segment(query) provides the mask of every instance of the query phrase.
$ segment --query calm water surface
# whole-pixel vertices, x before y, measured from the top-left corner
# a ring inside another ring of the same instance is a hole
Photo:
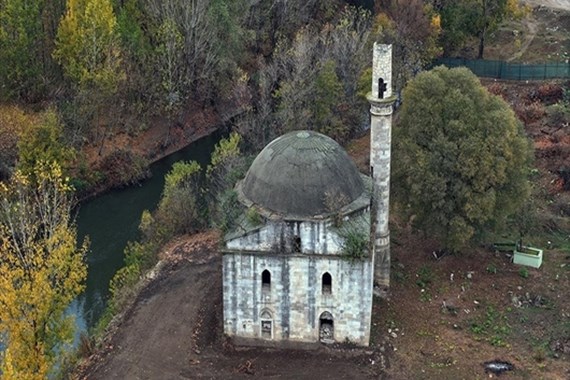
[[[171,155],[151,165],[152,177],[139,185],[106,193],[82,204],[77,215],[78,235],[81,240],[88,235],[91,243],[87,260],[88,264],[88,272],[85,292],[72,304],[69,311],[76,315],[76,321],[79,331],[83,331],[95,325],[104,310],[109,294],[109,282],[117,270],[123,266],[123,251],[128,241],[136,240],[138,236],[138,227],[143,210],[154,210],[159,200],[164,183],[164,176],[170,169],[173,163],[182,160],[195,160],[204,166],[208,164],[214,147],[221,137],[220,131],[198,140],[186,148]]]

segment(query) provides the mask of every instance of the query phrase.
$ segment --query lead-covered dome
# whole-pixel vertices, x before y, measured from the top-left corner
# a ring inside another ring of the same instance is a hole
[[[293,131],[274,140],[265,147],[253,162],[240,186],[243,194],[248,200],[268,211],[275,212],[285,216],[309,217],[330,214],[358,198],[365,190],[363,181],[355,165],[341,146],[332,139],[322,134],[310,131]]]

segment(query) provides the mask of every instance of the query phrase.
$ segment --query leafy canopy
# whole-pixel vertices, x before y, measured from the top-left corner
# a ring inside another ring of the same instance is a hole
[[[479,232],[485,228],[501,226],[507,217],[513,214],[529,196],[529,186],[527,178],[531,156],[530,145],[514,113],[502,99],[488,93],[473,74],[465,68],[449,69],[442,66],[417,76],[404,90],[403,103],[398,124],[394,132],[394,178],[396,186],[396,195],[414,216],[414,221],[417,227],[442,239],[447,249],[460,250]]]
[[[70,214],[72,204],[69,185],[57,163],[39,162],[31,176],[17,170],[9,184],[0,183],[0,339],[5,348],[0,357],[0,368],[4,379],[47,379],[57,365],[59,354],[73,338],[73,325],[72,316],[66,315],[65,311],[72,300],[83,290],[86,271],[84,257],[88,247],[87,242],[78,248],[76,230],[71,221]]]

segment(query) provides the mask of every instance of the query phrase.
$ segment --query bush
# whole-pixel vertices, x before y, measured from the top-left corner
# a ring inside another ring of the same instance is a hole
[[[527,124],[541,120],[546,114],[546,109],[543,104],[538,101],[536,101],[529,104],[520,104],[515,107],[515,111],[520,120]]]
[[[519,269],[518,273],[520,277],[525,278],[525,279],[529,277],[529,273],[527,268],[525,267],[523,267]]]
[[[110,282],[110,287],[111,299],[110,306],[115,310],[120,310],[125,303],[136,291],[135,287],[144,272],[152,267],[158,261],[157,254],[159,246],[152,242],[141,243],[137,242],[129,242],[125,250],[125,266],[118,270]]]
[[[155,218],[161,228],[160,237],[166,240],[174,235],[198,231],[207,226],[208,216],[208,210],[205,198],[204,190],[202,186],[203,178],[200,165],[196,161],[186,162],[181,161],[174,164],[170,172],[166,175],[164,189]]]
[[[97,169],[105,174],[104,178],[111,187],[119,187],[132,185],[137,183],[150,175],[148,168],[148,161],[141,156],[131,151],[121,149],[117,149],[107,156],[103,158]]]
[[[488,86],[487,85],[487,89],[491,94],[499,96],[506,100],[506,87],[505,85],[500,83],[495,82]]]
[[[342,252],[344,256],[345,256],[351,260],[356,260],[360,259],[364,257],[368,254],[369,246],[369,241],[367,236],[365,233],[351,229],[343,234]]]
[[[217,227],[224,233],[231,231],[234,227],[242,211],[242,207],[238,200],[236,191],[230,189],[223,192],[218,198],[218,208],[219,212],[213,217],[213,224]]]
[[[536,98],[542,102],[546,104],[553,104],[558,102],[562,100],[563,96],[563,89],[561,85],[554,83],[547,83],[539,86],[538,90],[536,92]]]
[[[566,123],[570,123],[570,105],[562,103],[559,103],[552,105],[547,108],[548,124],[553,127],[562,127]]]
[[[258,211],[253,207],[250,207],[247,211],[246,217],[249,223],[256,226],[261,224],[262,222],[262,218]]]

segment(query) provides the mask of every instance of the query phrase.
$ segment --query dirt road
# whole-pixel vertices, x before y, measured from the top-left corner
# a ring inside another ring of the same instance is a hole
[[[343,379],[378,379],[381,374],[379,353],[372,349],[357,349],[349,347],[332,348],[316,345],[308,349],[290,349],[239,347],[226,340],[222,333],[221,318],[222,314],[221,297],[221,256],[212,249],[203,249],[192,252],[184,252],[183,259],[161,271],[159,278],[148,286],[139,296],[134,307],[126,317],[115,336],[107,344],[107,348],[90,368],[83,371],[79,378],[94,379],[234,379],[256,377],[286,379],[314,379],[318,378]],[[173,250],[185,250],[183,243]]]

